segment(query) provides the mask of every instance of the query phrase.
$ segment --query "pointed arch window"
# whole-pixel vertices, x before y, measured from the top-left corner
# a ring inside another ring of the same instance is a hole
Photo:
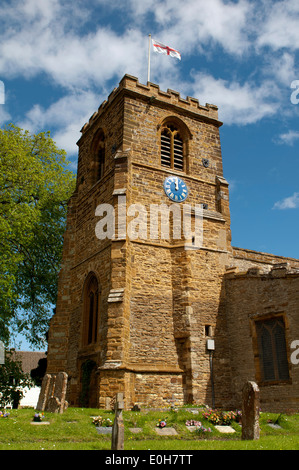
[[[95,276],[93,274],[88,281],[85,290],[83,324],[83,346],[85,346],[96,343],[98,338],[98,320],[99,298],[99,289],[98,282]]]
[[[285,331],[285,326],[283,316],[262,321],[257,321],[256,326],[260,364],[262,379],[264,382],[273,381],[281,381],[289,379],[289,369],[286,344]]]
[[[100,128],[95,135],[92,145],[92,160],[91,164],[92,172],[91,180],[93,185],[102,178],[104,174],[105,168],[105,136],[104,131]]]
[[[104,141],[101,141],[99,147],[97,157],[97,172],[96,179],[99,180],[103,177],[105,166],[105,148]]]
[[[168,123],[163,125],[161,131],[161,166],[177,170],[184,171],[184,144],[182,135],[178,125]]]

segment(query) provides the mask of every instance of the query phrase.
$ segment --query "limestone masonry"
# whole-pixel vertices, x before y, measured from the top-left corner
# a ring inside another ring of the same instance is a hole
[[[211,104],[201,105],[195,98],[182,99],[177,91],[162,92],[156,84],[141,85],[135,77],[125,75],[119,84],[83,127],[80,139],[76,190],[70,199],[56,311],[50,323],[47,374],[67,373],[68,379],[66,400],[70,406],[111,407],[111,401],[117,393],[123,393],[125,410],[135,405],[160,407],[169,404],[205,403],[218,408],[234,409],[241,406],[243,385],[254,380],[259,385],[261,409],[273,411],[299,410],[299,366],[292,359],[294,341],[299,340],[299,261],[238,248],[231,247],[229,188],[223,172],[217,107]],[[181,236],[174,236],[175,222],[173,209],[182,213],[187,208],[192,232],[181,229]],[[150,226],[153,207],[161,211],[157,236],[151,237]],[[199,248],[195,243],[195,226],[202,219],[202,243]],[[96,227],[104,227],[106,222],[107,237],[100,239],[96,233]],[[207,350],[207,339],[214,340],[214,350]],[[128,227],[134,227],[135,236],[129,236]],[[161,236],[165,227],[169,229],[169,237]],[[196,207],[202,207],[202,217],[195,212]],[[113,219],[105,218],[111,208]],[[169,176],[168,191],[163,185]],[[182,202],[173,202],[177,194]],[[211,381],[211,361],[213,365],[213,376]]]

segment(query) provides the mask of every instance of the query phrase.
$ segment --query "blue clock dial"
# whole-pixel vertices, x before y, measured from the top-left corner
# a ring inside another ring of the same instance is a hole
[[[188,195],[188,189],[186,185],[182,179],[178,177],[174,176],[170,176],[165,179],[164,184],[164,190],[169,199],[175,202],[181,202],[185,201]]]

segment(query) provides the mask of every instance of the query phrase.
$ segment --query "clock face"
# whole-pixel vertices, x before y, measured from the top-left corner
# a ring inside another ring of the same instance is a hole
[[[165,179],[164,184],[164,190],[169,199],[175,202],[181,202],[185,201],[188,195],[188,189],[186,185],[182,179],[176,176],[170,176]]]

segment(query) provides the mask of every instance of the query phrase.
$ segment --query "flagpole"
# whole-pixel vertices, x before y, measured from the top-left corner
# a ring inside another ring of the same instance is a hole
[[[147,81],[150,82],[150,62],[151,46],[151,34],[149,34],[149,38],[148,55],[148,76]]]

